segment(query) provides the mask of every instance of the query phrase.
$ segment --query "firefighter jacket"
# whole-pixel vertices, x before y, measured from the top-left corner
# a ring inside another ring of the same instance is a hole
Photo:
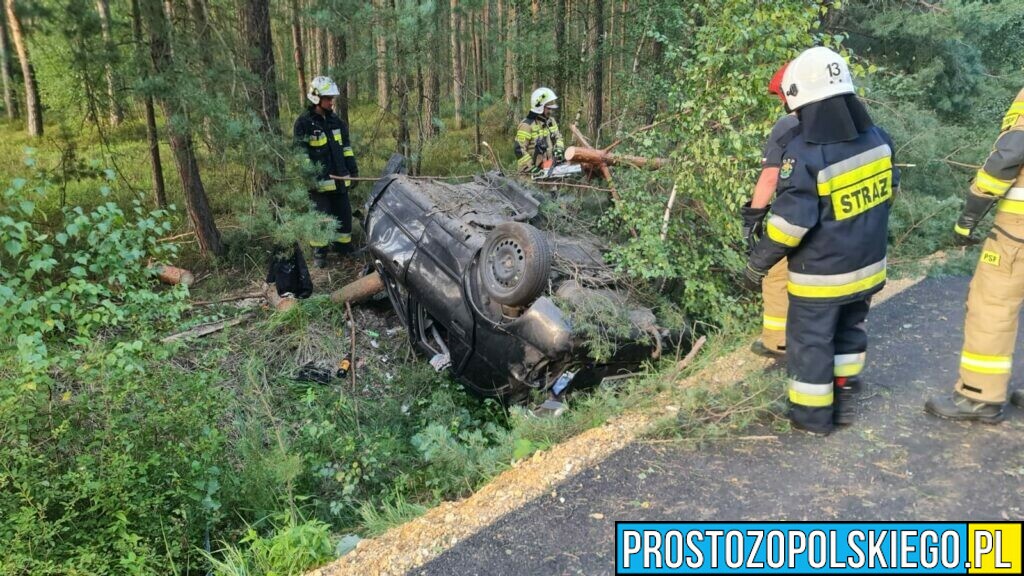
[[[763,274],[788,254],[789,269],[788,290],[791,300],[834,303],[851,302],[865,298],[881,289],[886,281],[886,257],[889,210],[894,191],[899,186],[899,172],[894,166],[892,141],[884,131],[872,125],[852,139],[824,144],[811,143],[804,135],[795,136],[786,147],[781,166],[776,200],[766,226],[766,233],[751,255],[748,266]]]
[[[542,115],[530,112],[526,118],[519,124],[515,138],[514,151],[517,158],[517,169],[525,172],[542,165],[544,161],[551,160],[556,156],[561,157],[564,152],[564,144],[556,121],[552,118],[546,118]]]
[[[1015,214],[1024,214],[1024,90],[1021,90],[1002,121],[1001,131],[994,145],[993,150],[977,173],[969,194],[992,201],[999,199],[997,211]],[[957,230],[963,235],[967,231]]]
[[[316,190],[320,192],[337,191],[338,181],[330,176],[347,177],[358,177],[358,168],[349,137],[348,126],[336,115],[331,111],[326,111],[326,116],[322,116],[314,111],[314,107],[310,106],[294,123],[294,140],[296,145],[305,150],[311,162],[318,167]],[[346,187],[351,185],[350,180],[343,180]]]

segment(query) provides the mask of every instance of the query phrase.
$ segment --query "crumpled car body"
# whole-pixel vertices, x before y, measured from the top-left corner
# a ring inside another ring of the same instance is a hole
[[[538,222],[539,201],[528,188],[495,172],[477,177],[474,182],[456,185],[397,174],[387,175],[377,181],[367,201],[364,224],[372,264],[383,280],[390,302],[403,323],[415,348],[438,369],[446,368],[472,392],[480,396],[516,400],[524,398],[532,389],[550,389],[564,375],[570,376],[574,388],[593,385],[612,373],[633,369],[659,351],[668,334],[658,328],[650,311],[640,307],[630,311],[630,318],[636,318],[637,340],[618,347],[614,356],[599,364],[588,358],[586,345],[556,301],[566,302],[615,292],[608,289],[585,287],[560,270],[593,269],[592,278],[608,273],[597,249],[589,243],[548,233],[555,260],[548,278],[549,289],[529,303],[512,307],[495,302],[481,284],[481,253],[489,233],[504,222]]]

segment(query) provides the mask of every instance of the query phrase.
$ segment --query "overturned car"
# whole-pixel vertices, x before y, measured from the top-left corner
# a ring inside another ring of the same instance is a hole
[[[368,197],[364,220],[367,248],[392,305],[408,331],[412,343],[438,370],[446,369],[477,395],[513,401],[525,398],[532,389],[561,391],[571,384],[575,388],[597,384],[605,377],[634,370],[645,360],[660,355],[665,348],[676,345],[686,335],[660,327],[651,310],[632,301],[627,291],[617,288],[615,275],[602,259],[600,242],[583,231],[561,234],[551,229],[540,210],[539,193],[496,172],[480,175],[471,182],[457,185],[403,175],[395,158]],[[587,336],[592,337],[593,324],[574,326],[573,313],[597,301],[609,313],[625,318],[626,329],[617,332],[615,350],[595,361]]]

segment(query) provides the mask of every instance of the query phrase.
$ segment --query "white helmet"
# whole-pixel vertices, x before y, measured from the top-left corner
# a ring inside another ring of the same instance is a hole
[[[838,95],[855,93],[855,89],[850,71],[847,63],[841,55],[826,47],[815,47],[804,51],[789,64],[783,76],[782,85],[788,107],[792,110],[796,110],[808,104],[820,101]]]
[[[340,92],[338,86],[331,78],[324,76],[319,76],[314,78],[310,84],[307,94],[307,98],[312,104],[316,105],[320,103],[320,96],[339,96]]]
[[[540,87],[532,92],[530,102],[531,112],[538,114],[542,114],[545,108],[552,108],[557,109],[558,105],[553,103],[558,97],[552,89],[545,87]]]

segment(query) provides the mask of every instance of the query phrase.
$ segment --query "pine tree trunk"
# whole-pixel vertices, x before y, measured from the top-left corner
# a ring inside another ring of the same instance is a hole
[[[337,81],[341,79],[338,73],[345,66],[347,59],[347,44],[345,36],[332,33],[329,37],[329,48],[332,63],[331,68],[333,76],[331,77]],[[347,81],[340,81],[338,84],[340,95],[336,100],[334,110],[337,115],[347,124],[349,124],[349,106],[348,85]]]
[[[22,71],[25,94],[27,117],[27,129],[30,136],[39,137],[43,136],[43,120],[40,100],[34,74],[34,69],[31,63],[25,36],[16,12],[15,0],[5,0],[8,23],[10,27],[13,43],[19,59]]]
[[[279,137],[280,133],[278,97],[276,87],[276,69],[273,48],[269,0],[245,0],[242,4],[242,20],[243,44],[246,48],[246,63],[250,73],[256,78],[255,85],[250,88],[250,101],[260,116],[263,126],[263,132],[270,137]],[[254,188],[255,194],[264,195],[269,191],[272,176],[265,170],[258,167],[253,169]]]
[[[491,0],[484,0],[482,16],[482,28],[481,37],[482,47],[482,58],[485,63],[490,61],[489,54],[492,43],[490,40],[491,22],[490,13]],[[482,71],[483,77],[483,91],[489,94],[491,90],[490,73],[489,67],[485,64]]]
[[[243,23],[244,43],[248,49],[246,52],[249,71],[257,78],[256,84],[253,88],[255,92],[253,101],[267,131],[274,134],[280,133],[279,120],[279,106],[276,88],[276,66],[274,57],[269,0],[245,0],[243,7]]]
[[[555,83],[556,92],[560,100],[564,103],[567,97],[566,91],[568,83],[566,76],[566,60],[565,56],[568,54],[566,50],[566,28],[567,6],[566,0],[556,0],[555,9],[555,51],[557,55],[555,66]]]
[[[385,5],[382,0],[374,0],[374,21],[376,25],[374,30],[375,42],[377,98],[377,104],[382,109],[387,109],[390,100],[387,67],[387,45],[386,28],[384,20]]]
[[[519,101],[519,94],[517,70],[514,55],[514,45],[517,40],[517,14],[514,0],[508,3],[506,10],[506,31],[505,54],[504,71],[505,99],[513,117],[517,112],[517,108]]]
[[[452,97],[454,108],[454,129],[459,130],[463,127],[462,110],[462,91],[463,83],[459,28],[458,0],[450,0],[450,12],[449,16],[450,30],[450,40],[452,75]]]
[[[593,144],[597,145],[599,133],[602,122],[603,109],[604,67],[603,49],[604,37],[604,0],[593,0],[592,14],[593,20],[592,26],[591,49],[590,55],[592,59],[590,89],[591,87],[591,103],[590,134]]]
[[[96,0],[97,9],[100,19],[102,36],[107,55],[107,60],[105,64],[105,72],[109,102],[109,121],[112,126],[118,126],[123,121],[123,113],[116,88],[112,58],[116,55],[116,49],[113,43],[110,27],[110,9],[108,0]]]
[[[158,207],[164,208],[168,206],[166,195],[155,115],[155,109],[152,95],[146,94],[143,97],[145,114],[146,132],[150,158],[151,176],[155,201]],[[144,53],[144,43],[139,0],[131,0],[133,41],[135,42],[139,67],[146,80],[149,75],[149,59]]]
[[[19,115],[18,110],[18,100],[15,94],[15,89],[13,83],[13,76],[11,68],[10,52],[7,33],[6,18],[6,10],[0,10],[0,77],[2,77],[2,87],[4,95],[4,102],[7,115],[10,120],[14,120]]]
[[[186,206],[201,251],[206,254],[220,255],[225,251],[213,217],[197,163],[193,141],[188,126],[187,108],[177,98],[164,96],[161,100],[161,107],[167,120],[168,138],[182,184]],[[173,65],[170,41],[170,21],[159,0],[146,0],[145,5],[150,38],[151,59],[157,75],[172,74]],[[176,119],[184,119],[177,123]]]
[[[302,31],[299,19],[299,9],[297,0],[291,0],[290,6],[291,10],[291,28],[293,47],[293,63],[296,69],[298,86],[299,98],[300,102],[305,104],[305,96],[307,89],[307,84],[305,72],[305,64],[303,56]]]
[[[482,73],[482,61],[480,37],[478,30],[477,20],[471,18],[473,45],[475,89],[476,90],[474,112],[476,152],[477,156],[481,156],[481,118],[480,116],[482,104],[482,83],[481,79]]]

